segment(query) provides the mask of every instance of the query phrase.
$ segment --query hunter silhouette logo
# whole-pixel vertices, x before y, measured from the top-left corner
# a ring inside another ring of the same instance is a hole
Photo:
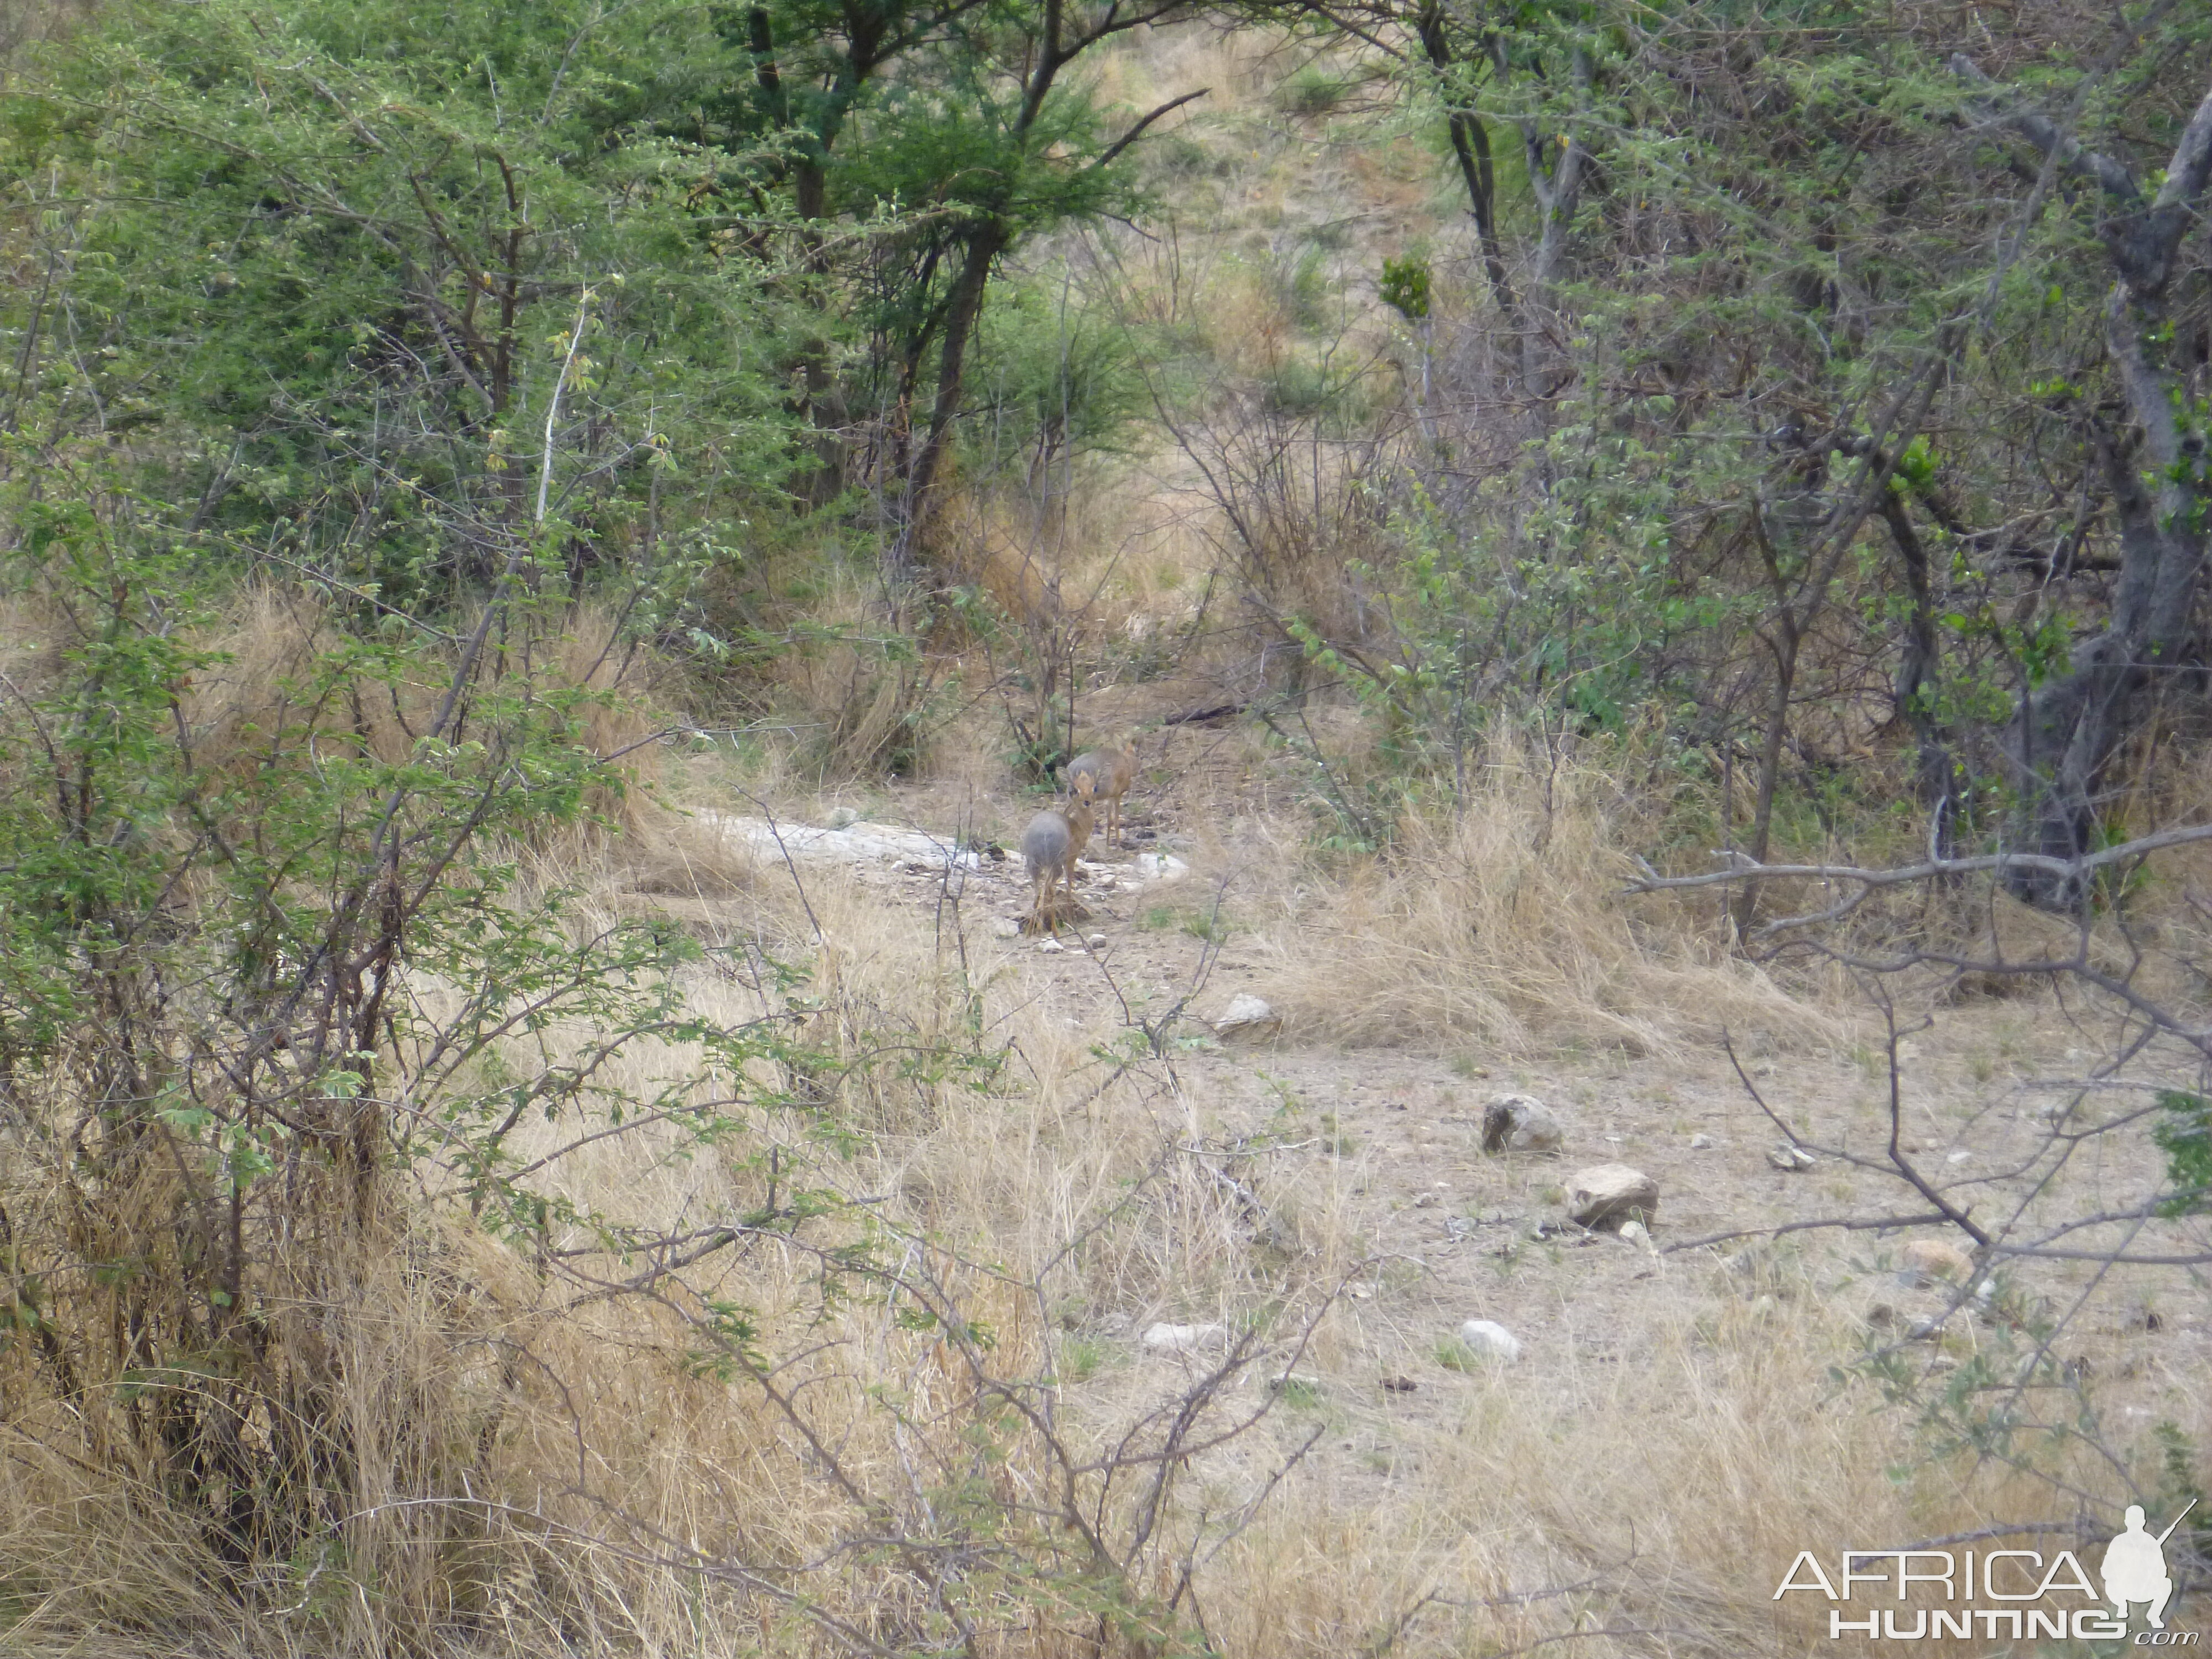
[[[2122,1621],[2128,1620],[2131,1603],[2148,1603],[2148,1623],[2152,1630],[2165,1629],[2163,1613],[2174,1586],[2166,1570],[2163,1547],[2197,1501],[2193,1498],[2166,1530],[2154,1538],[2145,1530],[2145,1512],[2141,1506],[2130,1506],[2124,1513],[2124,1530],[2108,1545],[2100,1569],[2106,1595]]]

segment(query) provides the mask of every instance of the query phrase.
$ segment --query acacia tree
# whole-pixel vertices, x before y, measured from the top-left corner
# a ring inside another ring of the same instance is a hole
[[[879,423],[861,446],[865,478],[880,507],[887,578],[902,589],[927,545],[937,481],[968,400],[968,371],[992,277],[1004,257],[1024,240],[1061,225],[1135,207],[1133,187],[1114,164],[1160,118],[1204,94],[1196,89],[1110,129],[1087,88],[1069,84],[1068,69],[1109,40],[1188,10],[1182,0],[1069,6],[1065,0],[937,0],[923,4],[809,3],[725,10],[719,24],[729,48],[718,83],[701,94],[696,136],[736,155],[726,187],[764,202],[769,191],[787,190],[817,267],[823,221],[874,223],[895,210],[908,216],[902,229],[877,241],[860,282],[871,350],[860,368],[864,384],[833,389],[817,356],[805,372],[816,417],[838,421],[855,404],[877,406]]]
[[[2069,668],[2023,696],[2007,745],[2022,805],[2024,839],[2033,852],[2071,860],[2093,849],[2101,776],[2140,719],[2148,691],[2191,665],[2198,625],[2195,612],[2212,534],[2212,426],[2190,332],[2177,327],[2183,292],[2191,274],[2183,247],[2198,229],[2212,169],[2212,90],[2197,106],[2151,191],[2124,161],[2082,145],[2066,125],[1990,82],[1972,59],[1954,56],[1953,70],[1977,92],[1976,106],[1992,125],[2009,130],[2040,152],[2044,182],[2062,177],[2103,205],[2094,227],[2113,273],[2103,308],[2104,343],[2126,414],[2125,428],[2094,405],[2082,419],[2118,521],[2119,562],[2110,611],[2100,630],[2073,651]],[[2035,868],[2014,876],[2015,890],[2037,902],[2074,907],[2086,893]],[[2049,395],[2070,403],[2081,394],[2061,386]]]

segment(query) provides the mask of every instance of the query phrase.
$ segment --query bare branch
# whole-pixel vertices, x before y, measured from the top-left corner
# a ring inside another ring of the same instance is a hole
[[[1829,864],[1769,865],[1730,850],[1718,854],[1729,861],[1726,868],[1689,876],[1662,876],[1639,858],[1640,877],[1622,890],[1632,894],[1788,878],[1853,883],[1866,890],[1899,886],[1959,875],[2032,872],[2076,881],[2095,870],[2124,863],[2168,848],[2212,839],[2212,825],[2194,825],[2162,830],[2070,860],[2027,852],[2008,852],[1959,859],[1932,859],[1913,865],[1883,869]],[[1759,931],[1759,937],[1838,917],[1857,904],[1863,892],[1823,912],[1766,922]]]
[[[1110,145],[1090,166],[1090,170],[1097,170],[1109,164],[1158,119],[1179,107],[1209,94],[1211,88],[1202,88],[1177,97],[1157,107],[1144,116],[1126,133]]]
[[[2132,175],[2124,165],[2100,153],[2087,149],[2043,113],[2019,103],[1962,52],[1948,60],[1953,74],[1978,90],[1977,105],[1994,121],[2008,125],[2055,161],[2063,173],[2092,181],[2117,202],[2132,210],[2142,206],[2141,193]]]

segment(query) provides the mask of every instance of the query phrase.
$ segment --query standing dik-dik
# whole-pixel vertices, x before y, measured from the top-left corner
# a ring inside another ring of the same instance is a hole
[[[1023,835],[1022,849],[1034,888],[1031,931],[1056,930],[1056,918],[1049,914],[1048,901],[1055,881],[1065,884],[1069,905],[1073,903],[1073,877],[1076,862],[1087,844],[1094,823],[1094,781],[1089,775],[1073,779],[1073,799],[1065,810],[1048,810],[1036,814]]]
[[[1115,745],[1091,750],[1073,760],[1066,769],[1072,788],[1077,778],[1090,778],[1094,794],[1107,804],[1107,845],[1121,846],[1122,799],[1133,783],[1136,758],[1133,745],[1126,738]]]

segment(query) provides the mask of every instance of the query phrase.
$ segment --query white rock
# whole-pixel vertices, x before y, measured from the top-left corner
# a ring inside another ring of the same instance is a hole
[[[1150,884],[1166,884],[1179,880],[1188,873],[1188,866],[1182,860],[1167,854],[1139,853],[1134,860],[1136,871],[1140,881]]]
[[[1554,1115],[1536,1097],[1523,1094],[1504,1093],[1494,1097],[1485,1108],[1480,1143],[1486,1152],[1558,1150],[1564,1144],[1564,1130]]]
[[[1038,943],[1037,949],[1042,953],[1059,953],[1064,951],[1066,948],[1056,938],[1048,936]]]
[[[1140,1346],[1146,1352],[1166,1353],[1191,1353],[1207,1345],[1225,1340],[1226,1328],[1218,1322],[1183,1325],[1157,1322],[1145,1329],[1140,1337]]]
[[[1650,1254],[1657,1255],[1657,1249],[1648,1230],[1642,1222],[1632,1218],[1622,1224],[1619,1231],[1619,1236],[1622,1241],[1641,1249]]]
[[[1802,1147],[1784,1142],[1770,1150],[1767,1154],[1767,1161],[1776,1169],[1788,1172],[1800,1172],[1813,1168],[1817,1161],[1814,1155]]]
[[[975,849],[960,848],[955,841],[908,829],[861,820],[847,807],[830,814],[834,828],[790,823],[702,809],[694,813],[695,822],[726,842],[744,847],[764,862],[780,865],[787,859],[797,864],[921,863],[932,870],[980,869],[984,856]]]
[[[993,932],[994,937],[1002,939],[1010,939],[1018,938],[1022,931],[1022,922],[1017,918],[1000,918],[994,924]]]
[[[1655,1179],[1626,1164],[1612,1164],[1590,1167],[1577,1172],[1567,1185],[1566,1205],[1569,1219],[1583,1227],[1595,1228],[1632,1218],[1648,1221],[1659,1206],[1659,1192]]]
[[[1279,1035],[1281,1019],[1264,1000],[1248,993],[1238,994],[1210,1022],[1218,1036],[1229,1040],[1243,1039],[1259,1040]]]
[[[1518,1359],[1522,1352],[1521,1342],[1504,1326],[1488,1320],[1469,1319],[1460,1328],[1459,1339],[1464,1346],[1479,1355],[1510,1363]]]
[[[1717,1144],[1711,1136],[1704,1133],[1698,1133],[1692,1136],[1689,1144],[1692,1150],[1710,1150]]]
[[[1092,933],[1087,937],[1086,945],[1093,950],[1104,947],[1109,943],[1107,936],[1103,933]]]

